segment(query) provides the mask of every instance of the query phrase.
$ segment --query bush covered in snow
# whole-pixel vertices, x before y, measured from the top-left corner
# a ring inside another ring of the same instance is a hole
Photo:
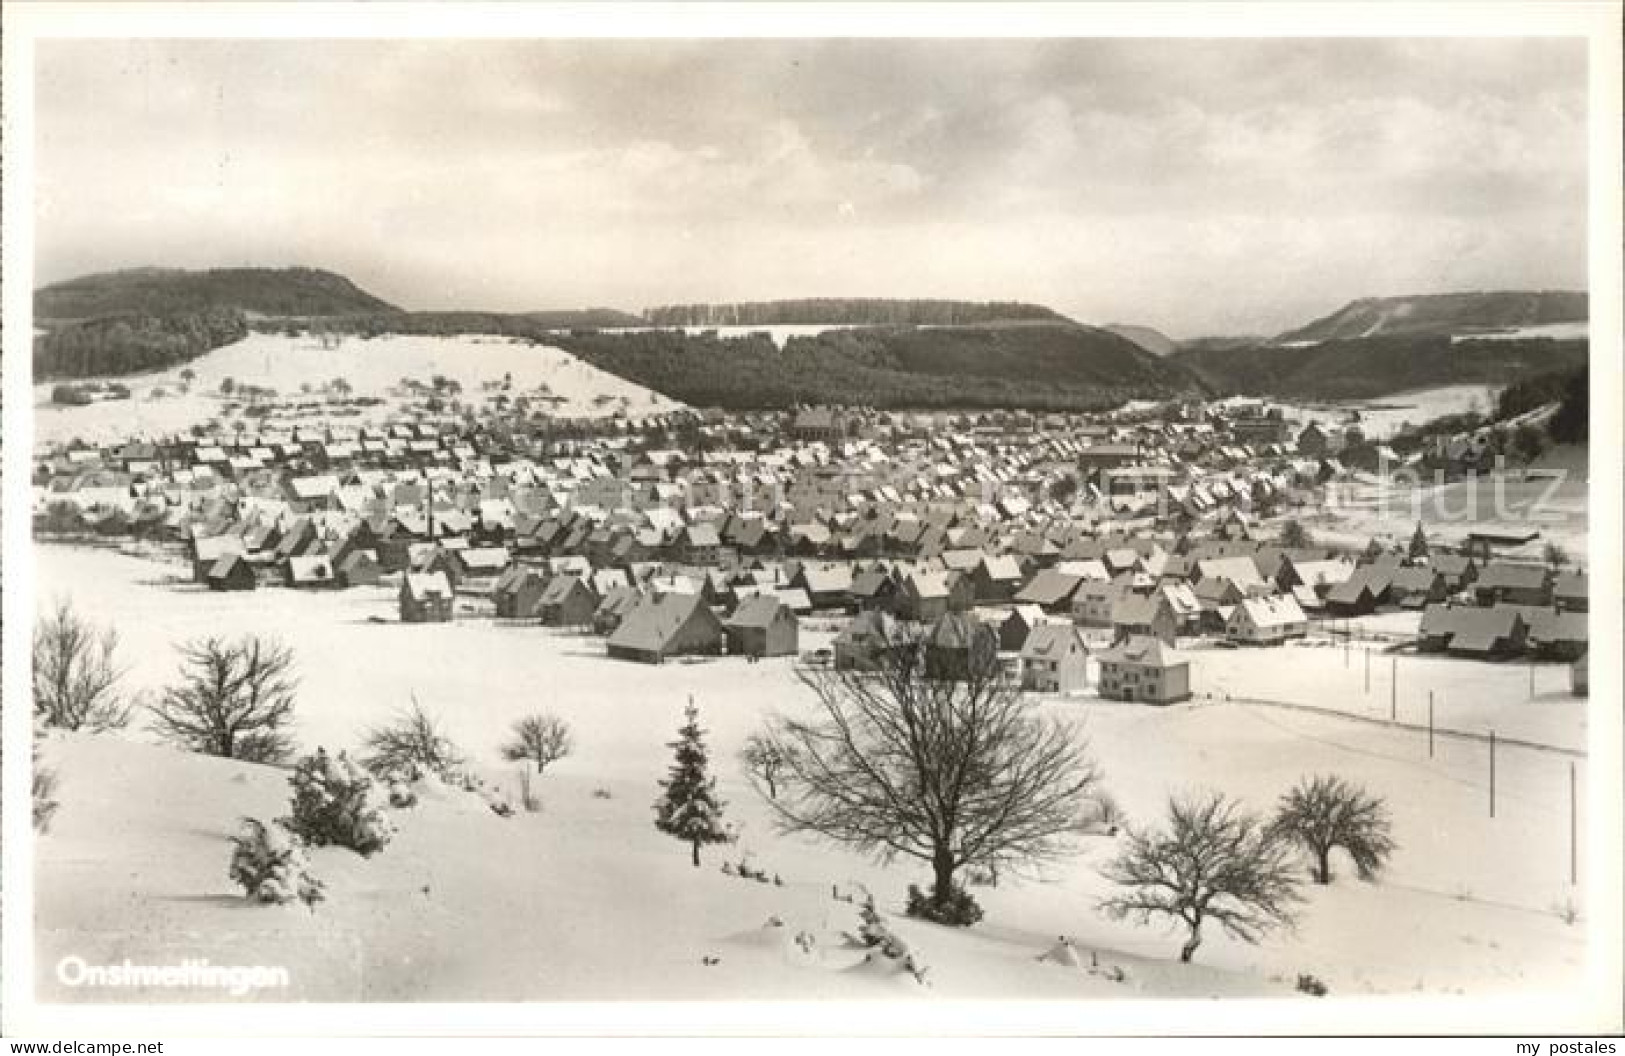
[[[55,771],[36,764],[32,779],[32,823],[35,831],[41,833],[47,832],[52,818],[61,804],[54,798],[58,780]]]
[[[945,898],[937,899],[916,885],[912,883],[908,889],[906,912],[908,916],[954,927],[969,927],[982,919],[983,912],[980,906],[964,887],[954,884]]]
[[[298,900],[310,905],[325,898],[322,882],[312,874],[303,841],[280,821],[268,826],[256,819],[245,817],[241,834],[233,837],[234,850],[229,869],[230,878],[244,889],[247,896],[260,902],[282,904]]]
[[[40,716],[36,715],[33,740],[32,807],[32,823],[35,831],[42,834],[48,831],[51,820],[60,805],[55,796],[58,785],[58,776],[53,769],[45,767],[41,760],[39,751],[44,732]]]
[[[1307,973],[1302,973],[1297,976],[1295,989],[1299,992],[1319,997],[1325,997],[1329,992],[1326,984],[1315,976]]]
[[[373,784],[371,777],[341,752],[335,760],[319,747],[316,753],[301,760],[289,781],[293,789],[292,816],[282,820],[289,830],[313,846],[335,845],[350,848],[367,857],[384,848],[393,834],[388,821],[371,799]]]

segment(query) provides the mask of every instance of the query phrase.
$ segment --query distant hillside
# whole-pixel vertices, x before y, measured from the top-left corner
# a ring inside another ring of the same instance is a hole
[[[235,268],[192,271],[174,269],[144,268],[85,276],[47,286],[34,292],[35,320],[80,320],[125,313],[159,317],[221,308],[272,316],[331,316],[398,312],[398,308],[358,288],[347,278],[327,271],[305,268]]]
[[[1132,342],[1144,350],[1158,356],[1167,356],[1178,350],[1179,344],[1154,328],[1127,324],[1111,324],[1103,327],[1105,331],[1116,334]]]
[[[1587,320],[1588,316],[1588,294],[1574,291],[1501,291],[1364,299],[1354,301],[1339,310],[1308,325],[1279,335],[1275,340],[1278,344],[1344,340],[1388,335],[1465,334]]]
[[[1266,344],[1269,339],[1261,335],[1211,335],[1184,340],[1178,343],[1178,351],[1187,352],[1199,352],[1222,351],[1256,346]]]
[[[1586,340],[1554,340],[1549,338],[1456,340],[1441,334],[1400,334],[1356,340],[1334,340],[1308,347],[1285,348],[1267,344],[1230,348],[1182,350],[1168,360],[1188,370],[1217,393],[1329,399],[1367,398],[1421,388],[1460,384],[1506,385],[1547,371],[1579,368],[1587,363],[1589,344]]]
[[[863,403],[881,407],[1024,407],[1036,409],[1090,409],[1107,407],[1135,397],[1158,398],[1201,393],[1202,385],[1183,367],[1150,354],[1122,337],[1098,329],[1069,325],[958,327],[950,329],[850,329],[790,338],[781,352],[766,336],[722,338],[712,334],[687,335],[673,331],[621,334],[579,332],[545,339],[597,367],[692,405],[734,408],[787,407],[802,403]]]
[[[763,326],[780,325],[913,326],[975,325],[1003,322],[1032,321],[1067,322],[1066,318],[1043,306],[1013,302],[970,302],[947,300],[910,300],[854,298],[819,298],[728,304],[673,305],[646,309],[642,315],[648,324],[660,326]]]

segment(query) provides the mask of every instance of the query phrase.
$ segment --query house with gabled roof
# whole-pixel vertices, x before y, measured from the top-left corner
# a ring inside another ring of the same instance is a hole
[[[1188,661],[1159,639],[1152,637],[1134,637],[1121,642],[1098,654],[1099,672],[1098,692],[1102,698],[1156,704],[1176,703],[1191,698],[1190,666]]]
[[[1295,599],[1285,595],[1245,598],[1236,604],[1227,620],[1225,629],[1227,638],[1240,644],[1257,645],[1270,645],[1281,644],[1287,640],[1307,637],[1308,620]]]
[[[1471,586],[1479,605],[1484,606],[1504,602],[1520,605],[1545,605],[1550,603],[1553,579],[1551,570],[1542,565],[1492,561],[1480,569],[1477,577]]]
[[[1042,610],[1035,605],[1017,604],[1011,608],[998,627],[999,647],[1004,652],[1019,652],[1028,637],[1034,628],[1048,622]]]
[[[894,608],[900,587],[896,578],[887,571],[877,568],[871,568],[853,576],[851,595],[859,611],[881,610],[890,611]]]
[[[1425,608],[1419,630],[1418,650],[1429,652],[1445,652],[1482,659],[1504,658],[1520,654],[1526,646],[1528,626],[1518,608],[1513,606],[1485,607],[1436,604]]]
[[[992,627],[966,612],[948,612],[934,622],[923,639],[925,670],[927,677],[946,680],[961,680],[973,677],[989,677],[997,670],[999,645],[997,631]]]
[[[1081,691],[1087,687],[1089,649],[1080,630],[1075,625],[1046,623],[1033,627],[1020,649],[1021,686],[1030,691],[1071,693]]]
[[[889,613],[881,610],[870,610],[858,613],[836,637],[832,645],[834,666],[838,670],[871,671],[878,667],[886,650],[897,646],[906,640],[897,620]]]
[[[210,590],[227,591],[252,590],[257,586],[257,579],[253,568],[241,553],[225,553],[216,559],[205,574],[205,581]]]
[[[578,576],[562,575],[549,580],[535,603],[534,613],[544,625],[558,627],[585,627],[590,626],[601,599],[589,582]]]
[[[626,614],[632,610],[645,596],[644,592],[634,585],[627,585],[614,588],[604,594],[600,603],[593,613],[592,626],[594,633],[607,636],[615,631]]]
[[[1390,586],[1390,600],[1404,609],[1424,609],[1429,605],[1444,601],[1450,593],[1443,573],[1428,565],[1419,565],[1399,569],[1393,576]]]
[[[452,619],[454,598],[451,582],[443,572],[408,572],[402,574],[398,597],[398,604],[401,621],[410,623],[429,622],[447,622]]]
[[[967,572],[975,600],[980,603],[993,603],[1009,601],[1021,587],[1022,575],[1020,565],[1012,555],[1000,555],[996,556],[983,554],[978,562]]]
[[[1153,637],[1170,645],[1175,643],[1180,622],[1168,598],[1160,592],[1145,594],[1126,592],[1119,596],[1112,610],[1113,641],[1122,641],[1132,637]]]
[[[699,594],[670,593],[660,596],[645,597],[623,617],[607,642],[608,655],[614,658],[649,663],[662,663],[667,657],[687,655],[720,655],[724,648],[725,636],[722,623]]]
[[[347,587],[378,585],[383,571],[374,550],[352,547],[347,549],[337,563],[337,573],[343,585]]]
[[[798,649],[799,619],[791,607],[771,593],[745,598],[723,624],[729,654],[759,658],[796,655]]]
[[[324,554],[306,554],[288,559],[282,565],[285,583],[288,587],[311,589],[333,589],[343,587],[343,581],[339,578],[329,557]]]

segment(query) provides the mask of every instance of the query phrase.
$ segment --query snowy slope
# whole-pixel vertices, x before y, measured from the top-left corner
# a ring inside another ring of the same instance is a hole
[[[856,911],[830,894],[864,883],[892,913],[909,883],[927,880],[921,863],[877,864],[843,850],[778,835],[734,762],[744,739],[772,709],[803,710],[809,701],[787,661],[722,660],[657,667],[608,660],[594,638],[471,618],[449,625],[394,625],[389,592],[208,594],[168,580],[180,570],[107,552],[39,549],[39,599],[63,595],[121,628],[132,689],[156,690],[174,677],[174,644],[204,633],[277,632],[294,649],[302,678],[297,736],[305,747],[354,748],[362,731],[419,697],[491,781],[513,790],[515,773],[496,753],[511,721],[531,711],[554,711],[575,727],[579,749],[539,781],[545,809],[503,821],[466,794],[448,793],[401,817],[398,841],[371,861],[323,850],[316,857],[332,898],[315,911],[245,907],[226,880],[227,836],[241,815],[274,816],[284,808],[286,787],[278,771],[179,755],[127,739],[64,739],[47,748],[65,783],[58,828],[40,844],[42,968],[73,942],[121,954],[191,944],[219,960],[236,950],[290,958],[310,997],[375,999],[898,996],[914,985],[845,971],[857,960],[837,943]],[[1400,851],[1379,885],[1344,877],[1312,891],[1299,929],[1252,947],[1210,935],[1193,966],[1178,966],[1174,933],[1105,920],[1094,907],[1108,889],[1096,871],[1116,846],[1107,836],[1085,838],[1078,856],[1043,875],[974,889],[988,916],[969,932],[894,920],[931,968],[929,996],[1060,997],[1287,995],[1301,971],[1326,979],[1334,994],[1501,994],[1562,991],[1583,978],[1586,929],[1560,919],[1560,908],[1587,902],[1568,882],[1567,756],[1502,748],[1498,816],[1488,819],[1483,747],[1444,741],[1432,760],[1415,732],[1269,708],[1217,703],[1155,709],[1080,698],[1047,700],[1035,706],[1083,719],[1111,791],[1135,822],[1154,821],[1170,792],[1216,786],[1262,810],[1305,773],[1346,773],[1390,800]],[[742,832],[738,847],[708,850],[705,868],[691,869],[685,848],[654,830],[650,811],[685,701],[699,703],[727,816]],[[1124,984],[1036,960],[1063,934],[1128,974]],[[809,959],[761,929],[771,915],[816,936],[823,957]],[[746,854],[786,886],[759,885],[720,874],[719,862]],[[1315,695],[1320,674],[1305,667],[1303,690]],[[1271,652],[1272,664],[1291,663],[1292,650]]]
[[[336,378],[346,379],[356,396],[379,396],[385,403],[345,422],[381,419],[396,410],[400,401],[392,392],[404,377],[427,383],[437,374],[459,382],[464,401],[477,404],[483,397],[482,385],[512,375],[512,395],[534,394],[543,386],[556,398],[552,413],[562,416],[604,416],[620,411],[636,416],[660,413],[682,406],[634,383],[599,370],[558,349],[496,336],[465,335],[457,336],[388,335],[367,339],[347,335],[327,349],[315,337],[254,333],[243,340],[166,371],[121,380],[133,389],[134,399],[71,408],[52,405],[49,385],[35,386],[36,438],[42,441],[72,437],[122,439],[135,433],[170,434],[222,415],[224,401],[218,392],[224,380],[274,389],[282,398],[299,398],[302,384],[318,390]],[[189,393],[182,395],[184,368],[196,374]],[[164,389],[169,395],[156,398],[155,389]]]

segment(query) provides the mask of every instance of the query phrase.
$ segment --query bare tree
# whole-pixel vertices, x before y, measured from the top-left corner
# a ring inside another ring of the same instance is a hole
[[[513,725],[513,739],[502,748],[504,757],[511,761],[534,760],[538,774],[543,773],[547,765],[569,755],[574,747],[573,735],[567,723],[554,715],[540,714],[522,718]]]
[[[1102,876],[1129,890],[1100,902],[1100,908],[1110,917],[1148,923],[1153,917],[1172,917],[1184,923],[1188,934],[1179,959],[1188,963],[1203,940],[1203,925],[1212,920],[1234,937],[1253,944],[1270,931],[1294,924],[1296,904],[1300,902],[1290,843],[1262,820],[1215,791],[1190,800],[1170,799],[1167,831],[1133,831],[1124,852],[1102,869]]]
[[[778,783],[788,764],[788,753],[794,752],[794,746],[760,734],[752,734],[746,741],[739,757],[749,775],[765,784],[769,799],[776,799],[778,794]]]
[[[182,657],[182,683],[165,689],[158,703],[150,707],[155,731],[165,739],[194,752],[254,762],[281,763],[293,756],[294,746],[287,730],[293,718],[297,680],[292,676],[293,654],[276,640],[249,635],[233,643],[213,636],[178,647]]]
[[[442,733],[437,720],[425,711],[414,695],[411,707],[398,715],[392,723],[369,730],[363,738],[369,754],[361,761],[368,770],[379,776],[403,776],[412,780],[428,772],[444,779],[465,764],[466,758],[452,741]]]
[[[923,641],[904,633],[879,651],[873,672],[811,668],[800,674],[821,706],[814,720],[776,719],[767,735],[784,761],[779,797],[768,797],[782,831],[812,833],[890,860],[900,855],[929,863],[933,874],[932,907],[946,912],[956,899],[955,872],[965,866],[1017,871],[1060,857],[1071,850],[1071,839],[1087,829],[1099,773],[1075,725],[1032,715],[1017,688],[996,664],[929,664]],[[953,670],[955,677],[934,677],[933,671]]]
[[[116,689],[124,673],[114,660],[119,636],[111,627],[99,629],[77,615],[67,599],[60,600],[52,614],[40,620],[35,627],[32,652],[32,679],[35,715],[48,726],[96,733],[128,725],[132,709]]]
[[[1330,857],[1334,849],[1341,847],[1349,854],[1361,879],[1374,880],[1396,847],[1391,835],[1391,823],[1384,801],[1338,776],[1320,775],[1300,782],[1281,799],[1274,825],[1283,836],[1300,845],[1315,858],[1311,876],[1318,885],[1331,883]]]

